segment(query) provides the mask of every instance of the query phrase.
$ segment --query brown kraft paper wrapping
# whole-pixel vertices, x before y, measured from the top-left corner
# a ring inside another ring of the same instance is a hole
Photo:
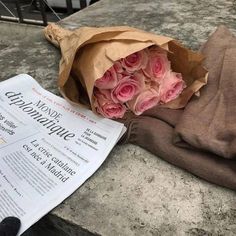
[[[182,74],[187,86],[178,98],[164,105],[170,108],[176,109],[184,107],[192,95],[196,93],[199,89],[207,83],[207,72],[201,64],[204,57],[200,54],[187,49],[171,38],[150,33],[134,28],[124,26],[96,28],[90,27],[82,27],[73,31],[64,29],[55,24],[50,24],[45,28],[44,32],[47,39],[55,45],[60,47],[62,56],[60,63],[58,83],[59,89],[63,96],[72,103],[83,103],[84,97],[88,97],[91,108],[94,110],[93,104],[94,100],[93,96],[94,82],[98,79],[113,65],[115,61],[125,57],[133,53],[153,45],[159,46],[168,51],[168,56],[171,63],[172,70]]]

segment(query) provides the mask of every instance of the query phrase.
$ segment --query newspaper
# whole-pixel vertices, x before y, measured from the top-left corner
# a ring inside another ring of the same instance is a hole
[[[33,78],[25,74],[23,74],[4,81],[0,83],[0,220],[8,216],[15,216],[21,219],[22,224],[19,235],[37,221],[71,194],[91,176],[101,165],[121,136],[125,131],[123,124],[97,116],[90,111],[82,107],[74,107],[63,99],[43,89]]]

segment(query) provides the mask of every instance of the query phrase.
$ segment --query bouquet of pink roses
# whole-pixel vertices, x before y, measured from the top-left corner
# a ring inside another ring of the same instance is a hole
[[[60,63],[60,67],[58,85],[61,93],[68,100],[74,103],[86,104],[95,112],[107,118],[122,118],[127,110],[131,110],[135,115],[140,115],[146,110],[157,105],[163,105],[169,108],[176,109],[184,107],[192,96],[203,86],[207,83],[207,71],[203,68],[201,64],[203,56],[186,48],[171,38],[146,32],[138,29],[125,26],[115,27],[103,27],[99,28],[91,27],[82,27],[73,31],[64,29],[59,26],[54,24],[50,24],[45,29],[45,35],[49,41],[61,48],[62,57]]]
[[[164,104],[175,99],[182,91],[186,86],[181,74],[181,73],[172,72],[170,62],[167,56],[167,51],[157,46],[152,46],[132,54],[115,62],[113,66],[107,70],[103,76],[95,81],[94,95],[95,99],[95,107],[97,112],[107,118],[122,118],[127,109],[131,110],[134,114],[138,115],[142,114],[145,110],[152,108],[154,106]]]

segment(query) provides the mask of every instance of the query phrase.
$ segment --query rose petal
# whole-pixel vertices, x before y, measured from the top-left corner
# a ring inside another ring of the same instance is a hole
[[[135,113],[133,114],[139,115],[143,113],[145,111],[155,106],[159,103],[160,99],[159,93],[154,89],[153,88],[149,88],[144,91],[143,91],[132,100],[128,102],[128,107]]]
[[[94,105],[97,112],[107,118],[122,118],[124,115],[126,111],[126,107],[122,104],[118,103],[114,103],[111,98],[110,91],[108,90],[98,90],[98,89],[94,91],[94,95],[95,101]]]
[[[126,102],[130,100],[144,88],[144,78],[143,74],[139,73],[135,73],[135,74],[128,76],[123,77],[118,83],[118,85],[112,90],[111,95],[113,101],[116,102],[122,102],[122,103]]]
[[[123,67],[124,68],[130,73],[132,73],[136,71],[146,67],[148,59],[147,53],[145,49],[142,50],[137,52],[136,52],[132,54],[121,60],[121,63]]]
[[[151,47],[149,50],[148,57],[148,61],[147,65],[143,70],[145,75],[151,79],[152,80],[154,80],[160,83],[161,81],[164,77],[166,73],[170,71],[170,62],[167,57],[167,52],[162,49],[158,47]]]
[[[161,101],[164,103],[166,103],[177,98],[186,86],[181,74],[180,73],[170,72],[165,76],[165,77],[160,85],[160,91]]]
[[[111,67],[111,68],[107,70],[103,76],[95,81],[95,85],[97,88],[104,89],[110,89],[114,88],[117,84],[117,74],[115,69],[113,68],[115,67]]]

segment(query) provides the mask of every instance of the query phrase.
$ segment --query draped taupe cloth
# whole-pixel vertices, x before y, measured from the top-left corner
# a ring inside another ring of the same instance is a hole
[[[211,36],[201,49],[202,54],[205,56],[204,65],[209,72],[208,84],[201,90],[201,97],[193,97],[184,110],[172,110],[165,108],[156,107],[145,112],[142,116],[129,118],[125,122],[128,129],[124,138],[123,142],[136,144],[142,147],[161,158],[198,176],[210,182],[236,190],[236,38],[225,26],[220,26]]]

